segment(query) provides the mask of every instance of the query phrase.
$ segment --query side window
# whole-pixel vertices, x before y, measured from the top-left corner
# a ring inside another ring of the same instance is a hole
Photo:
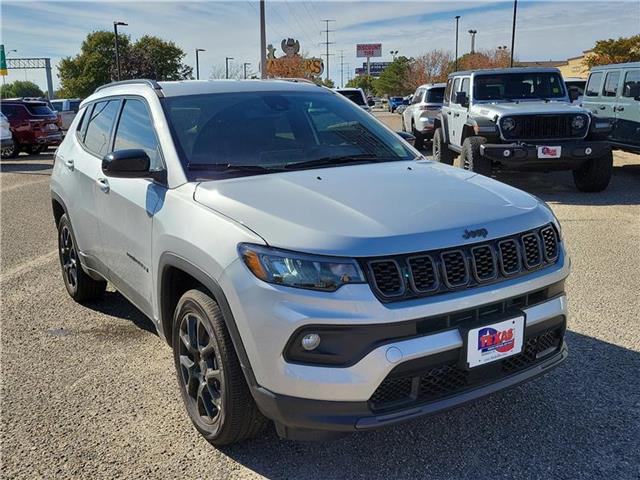
[[[636,96],[640,95],[640,69],[635,70],[629,70],[625,76],[623,89],[622,96],[625,97],[635,98]]]
[[[460,83],[460,78],[456,78],[453,84],[453,87],[451,93],[451,97],[450,99],[451,103],[456,104],[455,99],[457,90],[458,91],[459,91]]]
[[[423,89],[418,89],[414,94],[413,98],[411,103],[414,104],[420,103],[422,100],[423,95],[424,91]]]
[[[117,127],[115,135],[114,150],[131,149],[141,149],[145,151],[150,159],[150,170],[161,170],[163,166],[160,154],[158,141],[154,130],[153,123],[150,117],[146,106],[142,101],[134,99],[126,99],[122,111]]]
[[[108,153],[110,144],[110,135],[113,123],[119,108],[120,100],[111,100],[107,101],[97,102],[94,107],[89,119],[84,141],[86,148],[97,156],[102,157]]]
[[[604,86],[602,92],[603,96],[608,97],[615,97],[617,94],[617,89],[619,81],[620,75],[620,71],[612,71],[607,73]]]
[[[80,121],[77,126],[76,133],[80,141],[84,142],[84,137],[86,130],[87,125],[94,105],[92,104],[87,107],[81,112],[82,116]]]
[[[601,72],[595,72],[590,75],[585,91],[585,96],[591,97],[595,97],[599,96],[600,86],[601,86],[603,73]]]
[[[461,90],[462,91],[466,93],[468,98],[470,98],[470,79],[469,77],[465,77],[462,81]]]
[[[1,107],[2,112],[8,119],[12,118],[15,114],[16,110],[14,105],[10,105],[2,104]]]
[[[453,80],[450,78],[449,78],[445,89],[444,98],[444,103],[447,104],[449,103],[449,99],[451,94]]]

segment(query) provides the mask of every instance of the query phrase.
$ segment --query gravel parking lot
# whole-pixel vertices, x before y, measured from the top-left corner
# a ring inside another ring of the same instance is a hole
[[[559,218],[574,265],[567,287],[571,314],[568,325],[569,360],[547,376],[452,411],[388,429],[353,435],[335,442],[315,444],[280,441],[272,429],[251,442],[222,449],[211,447],[192,427],[181,403],[169,347],[154,333],[152,323],[112,288],[103,300],[84,307],[69,299],[60,277],[48,188],[52,159],[50,153],[0,162],[1,218],[1,322],[2,408],[1,441],[3,478],[270,478],[274,479],[339,478],[443,478],[549,478],[556,479],[601,478],[632,479],[640,478],[640,201],[640,156],[616,153],[614,178],[608,190],[598,194],[583,194],[574,190],[570,172],[499,177],[548,201]],[[394,129],[399,127],[400,115],[377,114]]]

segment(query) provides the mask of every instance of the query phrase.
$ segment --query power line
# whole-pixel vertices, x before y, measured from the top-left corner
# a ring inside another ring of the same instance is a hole
[[[321,44],[325,45],[326,49],[326,80],[329,80],[329,63],[331,54],[329,52],[329,45],[336,43],[334,42],[329,42],[329,33],[336,30],[330,30],[329,27],[330,22],[335,22],[335,20],[329,19],[323,19],[322,22],[325,22],[326,26],[325,30],[323,31],[326,35],[326,41],[321,43]]]
[[[293,17],[295,21],[301,29],[300,34],[305,37],[303,38],[311,44],[312,42],[308,36],[307,32],[308,28],[305,27],[302,23],[292,6],[287,0],[285,0],[285,3],[292,17]]]

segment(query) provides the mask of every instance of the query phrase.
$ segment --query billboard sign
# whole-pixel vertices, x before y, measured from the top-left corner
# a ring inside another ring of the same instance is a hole
[[[376,44],[357,44],[356,48],[357,58],[367,58],[382,57],[382,44],[378,43]]]

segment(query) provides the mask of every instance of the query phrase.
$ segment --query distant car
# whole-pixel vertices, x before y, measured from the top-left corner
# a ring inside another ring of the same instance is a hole
[[[403,105],[399,105],[396,109],[396,113],[401,114],[405,111],[408,105],[402,104]]]
[[[591,112],[595,117],[614,119],[613,128],[609,137],[610,142],[614,148],[634,153],[640,153],[640,62],[599,66],[592,69],[587,83],[582,101],[582,106]]]
[[[414,147],[422,148],[425,140],[431,140],[433,136],[435,121],[441,111],[446,83],[437,83],[435,84],[427,84],[419,86],[412,97],[412,102],[406,107],[402,113],[402,127],[403,131],[411,132],[415,137]]]
[[[347,98],[367,112],[371,112],[371,107],[376,103],[373,101],[368,101],[362,89],[360,88],[337,88],[334,90]]]
[[[12,145],[2,149],[2,157],[10,158],[15,157],[23,150],[30,154],[38,154],[47,147],[58,145],[62,139],[62,133],[59,127],[57,113],[51,110],[45,101],[20,98],[4,99],[1,105],[1,111],[9,120],[13,141]]]
[[[7,118],[4,114],[0,113],[0,126],[1,148],[3,153],[2,157],[6,148],[9,152],[14,147],[14,143],[12,134],[10,130],[10,126],[9,122]]]
[[[575,77],[570,77],[565,79],[565,83],[571,102],[575,104],[581,104],[582,98],[586,84],[586,79],[583,79]]]
[[[78,113],[81,99],[55,99],[50,102],[53,109],[59,114],[61,121],[61,127],[63,131],[67,131],[76,115]]]
[[[400,96],[393,96],[395,97],[390,97],[388,100],[388,111],[392,113],[396,111],[397,107],[403,104],[406,104],[404,98]]]

